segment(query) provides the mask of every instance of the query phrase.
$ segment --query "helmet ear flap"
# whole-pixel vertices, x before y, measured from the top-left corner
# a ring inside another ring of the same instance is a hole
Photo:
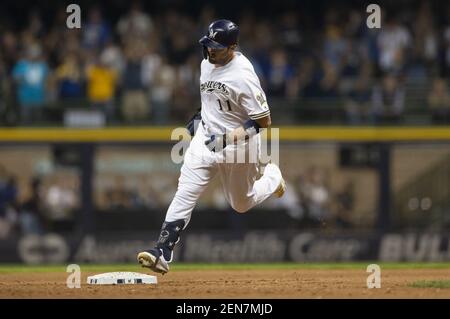
[[[204,59],[208,59],[208,50],[206,46],[204,44],[203,47],[203,51],[202,49],[203,57]]]

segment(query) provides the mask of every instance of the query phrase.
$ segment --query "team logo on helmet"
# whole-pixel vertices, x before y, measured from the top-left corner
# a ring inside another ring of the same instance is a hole
[[[210,29],[209,32],[209,38],[214,39],[215,39],[215,37],[217,33],[217,30],[215,33],[213,29]]]

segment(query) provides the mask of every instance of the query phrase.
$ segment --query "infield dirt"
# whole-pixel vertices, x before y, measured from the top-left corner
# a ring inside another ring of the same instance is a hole
[[[66,285],[66,279],[69,274],[64,272],[45,272],[39,273],[20,272],[0,273],[0,298],[153,298],[219,298],[232,299],[265,298],[271,299],[284,298],[293,299],[313,298],[450,298],[450,288],[417,288],[408,286],[416,281],[425,280],[448,280],[450,276],[450,269],[395,269],[382,271],[381,282],[381,288],[368,289],[366,283],[369,274],[362,270],[349,269],[341,270],[321,270],[303,269],[269,270],[177,270],[163,276],[158,274],[158,285],[132,285],[98,286],[86,284],[87,276],[98,274],[98,272],[83,272],[81,278],[81,289],[69,289]]]

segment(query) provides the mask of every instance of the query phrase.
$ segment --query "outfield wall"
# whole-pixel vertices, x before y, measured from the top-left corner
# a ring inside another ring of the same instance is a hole
[[[236,214],[224,200],[219,179],[214,180],[199,202],[186,233],[185,243],[178,252],[180,261],[205,262],[231,262],[235,257],[229,253],[244,247],[250,250],[235,261],[327,261],[380,259],[384,261],[418,260],[431,261],[448,260],[449,245],[444,235],[450,228],[450,128],[297,128],[281,127],[280,132],[280,166],[288,183],[288,193],[280,200],[269,200],[246,214]],[[180,165],[171,162],[170,151],[175,142],[168,138],[171,128],[152,128],[112,129],[0,129],[0,166],[17,178],[19,207],[31,197],[31,182],[37,175],[41,180],[43,228],[45,234],[57,234],[49,239],[23,240],[30,234],[21,229],[19,209],[16,223],[8,233],[0,232],[0,262],[31,262],[25,257],[37,254],[37,262],[81,261],[79,251],[87,250],[86,262],[109,262],[134,261],[136,249],[147,248],[157,235],[166,211],[176,189]],[[72,201],[60,201],[57,194],[65,189]],[[260,251],[262,243],[272,243],[265,257]],[[56,250],[56,257],[46,256]],[[110,256],[102,251],[112,252]]]
[[[375,233],[323,234],[312,231],[298,232],[294,231],[284,232],[270,231],[251,231],[236,235],[226,231],[212,232],[185,232],[180,243],[175,249],[174,262],[224,263],[319,262],[381,261],[386,262],[433,262],[450,261],[450,238],[448,234],[428,233],[423,234],[413,233],[391,233],[380,235]],[[41,237],[29,236],[0,241],[0,263],[52,264],[83,263],[135,263],[137,252],[150,247],[157,233],[128,232],[124,233],[115,232],[77,238],[72,236],[68,237],[55,234],[48,234]]]

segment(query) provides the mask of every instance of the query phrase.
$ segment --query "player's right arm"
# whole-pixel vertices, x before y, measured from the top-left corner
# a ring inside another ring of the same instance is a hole
[[[252,135],[258,134],[261,129],[270,127],[271,123],[271,119],[270,114],[266,116],[255,120],[249,120],[244,123],[244,125],[237,128],[228,134],[228,142],[236,143],[239,141],[248,140]]]
[[[232,131],[232,132],[218,136],[214,135],[209,138],[204,144],[212,151],[216,151],[220,150],[224,148],[230,144],[234,144],[240,141],[248,140],[250,137],[255,135],[259,133],[262,128],[268,128],[271,124],[270,114],[266,116],[255,120],[250,119],[244,123],[244,125],[237,128]]]

